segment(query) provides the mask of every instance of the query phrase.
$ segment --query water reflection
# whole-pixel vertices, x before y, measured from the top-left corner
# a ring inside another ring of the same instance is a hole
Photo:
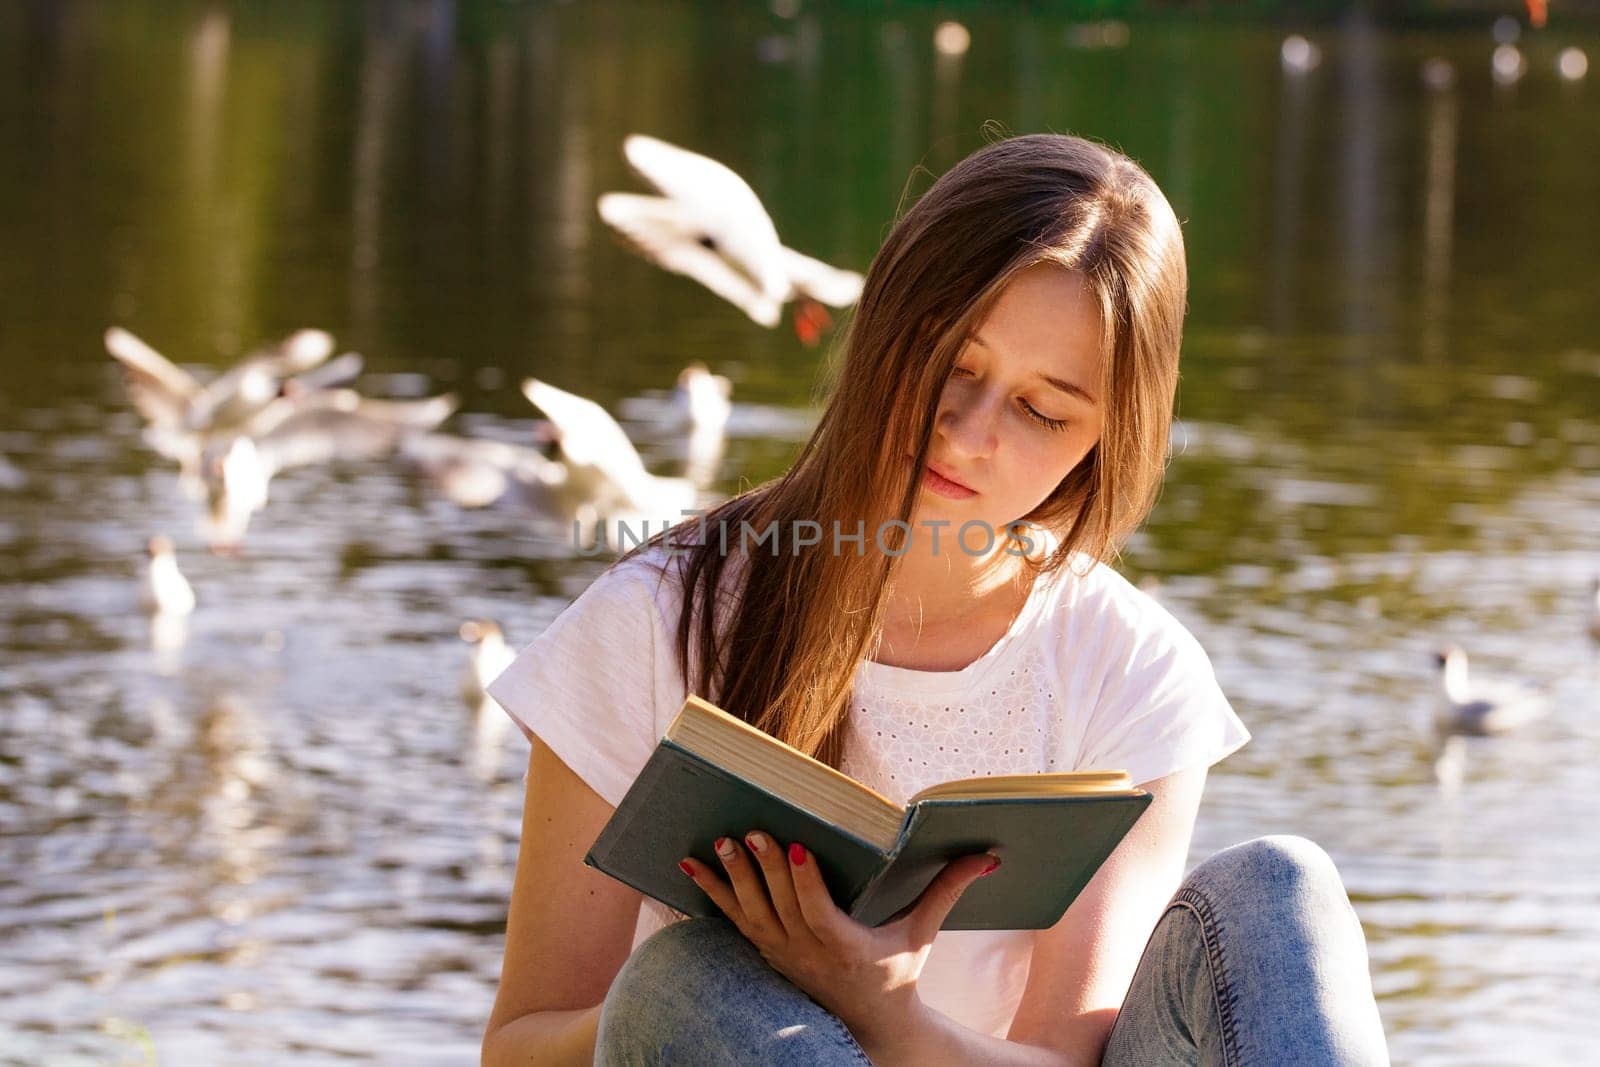
[[[1379,26],[1366,15],[1302,31],[1324,62],[1286,78],[1280,29],[1135,21],[1105,44],[1052,12],[963,11],[971,47],[958,57],[935,49],[935,14],[801,8],[789,17],[604,4],[579,7],[377,2],[344,9],[296,5],[19,4],[0,12],[0,185],[3,390],[0,405],[0,1046],[19,1063],[137,1058],[268,1063],[390,1056],[471,1063],[496,978],[520,809],[526,745],[492,709],[460,700],[461,619],[494,617],[517,642],[536,634],[603,566],[514,508],[460,509],[384,462],[286,473],[238,559],[205,555],[166,464],[146,450],[99,341],[119,321],[208,373],[255,339],[323,323],[367,357],[364,392],[458,393],[455,435],[531,446],[535,416],[514,385],[537,375],[614,410],[652,475],[699,470],[719,493],[781,472],[810,428],[822,355],[630,255],[600,228],[594,196],[630,184],[619,150],[626,133],[652,129],[746,173],[792,243],[829,262],[865,265],[901,199],[981,141],[981,121],[1104,136],[1147,164],[1185,218],[1193,288],[1174,462],[1158,511],[1124,559],[1200,637],[1257,740],[1213,775],[1194,853],[1276,830],[1316,837],[1337,859],[1364,922],[1396,1062],[1480,1063],[1484,1048],[1521,1048],[1540,1061],[1584,1062],[1600,949],[1597,846],[1580,813],[1600,799],[1600,648],[1589,638],[1600,492],[1600,352],[1593,285],[1600,215],[1589,210],[1600,128],[1592,81],[1559,76],[1556,46],[1595,49],[1595,28],[1575,22],[1519,41],[1529,64],[1514,89],[1495,86],[1488,34]],[[1435,739],[1430,723],[1440,681],[1426,654],[1455,640],[1488,670],[1550,683],[1550,714],[1504,737]],[[693,359],[732,379],[736,394],[719,457],[706,461],[663,418],[675,374]],[[168,650],[137,606],[142,542],[168,529],[198,598],[181,643]]]
[[[1447,79],[1436,75],[1425,104],[1424,120],[1425,170],[1423,185],[1422,220],[1423,273],[1421,309],[1422,334],[1421,353],[1425,361],[1436,364],[1444,357],[1450,309],[1451,254],[1455,222],[1454,211],[1459,105],[1453,92],[1453,74]]]

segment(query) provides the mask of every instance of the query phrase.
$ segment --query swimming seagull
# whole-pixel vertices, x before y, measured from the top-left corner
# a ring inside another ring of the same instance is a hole
[[[687,365],[677,377],[673,397],[674,405],[695,431],[720,433],[725,427],[731,412],[731,382],[727,377],[711,373],[704,363],[696,361]]]
[[[731,411],[731,382],[725,376],[712,374],[704,364],[696,362],[685,367],[678,377],[673,396],[674,405],[687,419],[689,428],[685,476],[697,486],[706,487],[714,481],[719,470],[725,446],[725,430]]]
[[[812,344],[831,321],[821,304],[844,308],[858,301],[864,280],[859,273],[838,269],[781,245],[773,222],[750,185],[720,162],[646,135],[634,134],[624,139],[624,153],[631,166],[663,196],[608,192],[597,199],[600,217],[645,256],[665,269],[692,278],[744,311],[753,321],[770,328],[778,323],[783,305],[796,300],[796,333]]]
[[[192,587],[178,567],[172,541],[164,535],[150,537],[147,546],[149,561],[146,570],[141,602],[148,613],[169,616],[186,616],[194,610],[196,600]]]
[[[516,655],[506,641],[501,627],[495,621],[487,619],[470,619],[460,623],[459,636],[473,646],[467,665],[461,677],[460,690],[463,701],[470,707],[476,708],[486,700],[491,700],[485,689],[506,669]]]
[[[398,458],[421,474],[442,496],[462,508],[481,508],[504,502],[517,504],[548,512],[567,479],[567,471],[561,462],[549,458],[533,447],[494,440],[468,438],[440,433],[421,433],[405,436],[398,447]]]
[[[1548,708],[1547,694],[1543,688],[1500,682],[1469,682],[1467,653],[1459,646],[1453,645],[1436,652],[1435,659],[1442,672],[1443,694],[1434,719],[1441,733],[1480,735],[1502,734],[1544,715]]]

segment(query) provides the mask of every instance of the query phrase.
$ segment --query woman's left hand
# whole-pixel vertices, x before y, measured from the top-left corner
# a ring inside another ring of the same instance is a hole
[[[968,885],[999,866],[999,859],[987,853],[964,856],[947,864],[910,907],[882,926],[869,927],[851,918],[833,902],[813,856],[797,842],[783,848],[768,834],[753,830],[745,839],[749,852],[732,838],[719,839],[715,847],[730,880],[725,881],[708,866],[690,857],[680,865],[773,967],[845,1023],[862,1044],[891,1040],[913,1022],[921,1004],[915,988],[937,931]]]

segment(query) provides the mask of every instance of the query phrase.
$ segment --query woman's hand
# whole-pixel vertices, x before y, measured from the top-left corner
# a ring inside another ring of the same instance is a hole
[[[891,1043],[903,1027],[912,1025],[921,1006],[915,987],[934,938],[949,911],[972,882],[996,868],[1001,861],[987,853],[962,857],[948,864],[910,907],[882,926],[870,927],[855,921],[833,902],[813,856],[797,842],[785,848],[764,832],[753,831],[745,837],[748,852],[731,838],[719,839],[715,847],[730,880],[725,881],[706,865],[688,857],[680,865],[773,967],[846,1024],[860,1043]]]

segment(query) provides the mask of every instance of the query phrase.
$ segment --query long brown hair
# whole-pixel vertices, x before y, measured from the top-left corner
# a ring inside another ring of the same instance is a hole
[[[986,145],[946,173],[899,219],[868,270],[862,295],[848,326],[821,420],[788,473],[660,533],[622,558],[666,541],[685,593],[677,637],[677,659],[688,687],[791,746],[837,768],[856,669],[874,648],[898,554],[876,550],[875,534],[892,520],[910,521],[942,389],[962,346],[1015,274],[1044,261],[1082,274],[1099,303],[1102,330],[1104,428],[1098,444],[1025,521],[1052,531],[1058,543],[1038,572],[1064,567],[1075,553],[1108,560],[1153,507],[1166,462],[1188,281],[1179,222],[1153,180],[1128,157],[1082,138],[1052,134],[1015,137]],[[724,568],[739,558],[746,563],[734,597],[724,592]],[[804,548],[797,534],[807,521],[821,527],[821,542]],[[833,539],[866,531],[865,543]]]

